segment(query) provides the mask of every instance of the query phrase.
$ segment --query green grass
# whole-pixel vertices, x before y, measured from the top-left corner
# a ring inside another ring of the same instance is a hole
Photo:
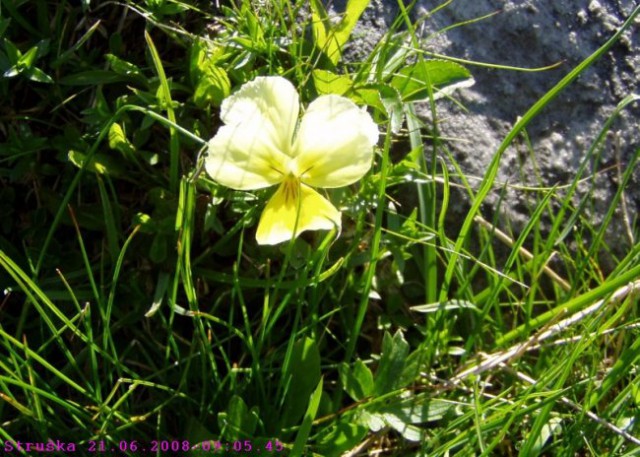
[[[468,82],[477,63],[424,54],[415,31],[423,17],[411,23],[411,6],[403,6],[392,28],[364,62],[346,62],[341,53],[367,1],[351,0],[339,24],[328,16],[321,1],[223,2],[219,9],[206,2],[150,0],[124,3],[20,1],[0,0],[0,209],[0,441],[8,454],[10,443],[74,442],[79,454],[114,449],[125,455],[171,455],[210,455],[206,447],[229,444],[229,454],[348,456],[365,455],[638,455],[640,430],[636,422],[640,400],[638,306],[640,268],[637,217],[625,207],[625,197],[640,151],[618,172],[619,191],[599,224],[587,219],[603,144],[620,114],[639,98],[631,93],[606,122],[570,183],[522,188],[531,198],[529,223],[520,231],[482,217],[480,209],[489,192],[501,192],[496,176],[502,153],[516,141],[527,146],[526,125],[543,109],[553,109],[555,97],[612,47],[640,12],[637,8],[621,29],[531,107],[507,135],[479,184],[456,163],[437,127],[438,89]],[[219,129],[219,103],[243,83],[261,75],[283,75],[299,89],[304,105],[323,93],[338,93],[368,108],[382,132],[372,171],[358,184],[328,193],[343,213],[343,233],[316,232],[276,247],[256,245],[254,227],[272,191],[238,192],[217,185],[202,171],[203,145]],[[628,211],[629,246],[623,255],[606,241],[616,210]],[[470,208],[457,228],[450,225],[449,201],[466,195]],[[430,103],[434,123],[426,125],[415,116],[414,103]],[[591,183],[591,191],[578,193],[578,184]]]

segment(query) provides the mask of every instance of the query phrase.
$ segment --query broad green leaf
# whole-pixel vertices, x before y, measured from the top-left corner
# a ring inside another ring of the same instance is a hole
[[[121,165],[112,157],[98,153],[94,154],[91,159],[87,160],[86,154],[71,149],[68,153],[68,159],[79,168],[84,168],[87,170],[98,174],[114,176],[115,177],[121,176],[125,173]]]
[[[381,358],[376,373],[374,387],[375,394],[381,395],[390,392],[398,387],[398,376],[403,370],[405,366],[405,360],[409,353],[409,346],[399,329],[392,338],[388,332],[384,333]]]
[[[454,408],[454,403],[448,401],[435,398],[430,398],[424,395],[410,397],[399,402],[390,404],[383,407],[378,412],[382,414],[393,414],[406,423],[417,424],[432,422],[440,420],[444,418],[446,414]]]
[[[143,81],[146,81],[146,79],[139,67],[134,64],[124,60],[112,54],[106,54],[105,57],[109,64],[111,69],[116,73],[123,76],[130,77],[134,77],[138,78]]]
[[[377,110],[382,113],[386,114],[386,110],[381,100],[379,91],[375,88],[371,88],[367,86],[367,87],[355,89],[351,95],[351,99],[355,102],[359,104],[364,104],[369,106]]]
[[[249,409],[244,401],[240,396],[233,395],[230,400],[226,412],[218,414],[218,424],[224,437],[229,440],[236,440],[253,436],[258,422],[258,417],[254,408]]]
[[[346,417],[332,423],[318,440],[318,451],[322,455],[328,457],[337,457],[361,443],[368,432],[369,428],[350,419],[350,417]]]
[[[392,78],[391,85],[397,89],[400,93],[404,102],[423,100],[429,98],[429,85],[436,99],[439,95],[438,91],[448,86],[459,87],[473,85],[473,79],[471,74],[465,67],[453,62],[441,60],[428,60],[426,61],[420,61],[402,69]]]
[[[396,88],[386,84],[371,84],[359,88],[354,91],[354,98],[356,102],[360,101],[378,110],[389,118],[392,124],[392,132],[397,133],[400,131],[404,118],[404,112],[402,100],[399,92]]]
[[[420,378],[427,361],[426,359],[428,351],[424,348],[420,347],[407,356],[402,372],[398,376],[396,387],[397,388],[405,387],[415,382]]]
[[[349,76],[345,75],[339,75],[332,72],[320,69],[313,70],[313,76],[315,88],[319,95],[332,94],[343,95],[352,87],[353,83]]]
[[[358,401],[364,399],[372,394],[374,386],[373,376],[371,371],[359,358],[352,368],[348,365],[344,363],[339,368],[340,378],[343,388],[353,400]]]
[[[314,340],[306,337],[295,342],[288,366],[284,374],[284,378],[288,383],[288,387],[282,415],[284,426],[290,426],[297,425],[304,413],[308,403],[308,398],[318,384],[321,378],[320,359],[320,353]]]
[[[195,104],[200,108],[206,107],[207,105],[220,106],[222,100],[230,94],[231,84],[226,71],[210,62],[204,70],[199,79],[194,92],[193,99]]]
[[[429,398],[425,395],[420,396],[413,396],[400,402],[387,405],[373,411],[363,410],[357,421],[368,426],[372,432],[376,432],[385,427],[391,427],[403,435],[404,438],[410,441],[421,441],[424,437],[423,428],[419,425],[440,420],[452,409],[453,403],[442,400]]]
[[[386,413],[382,415],[384,422],[394,429],[404,437],[407,441],[418,442],[424,440],[424,432],[421,428],[410,423],[405,422],[402,418],[390,413]]]

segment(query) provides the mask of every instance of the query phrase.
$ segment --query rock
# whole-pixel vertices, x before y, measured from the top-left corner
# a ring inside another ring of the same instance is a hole
[[[447,145],[467,176],[482,177],[499,145],[518,118],[563,77],[605,42],[617,29],[633,10],[635,2],[628,0],[569,0],[562,2],[545,2],[538,0],[456,0],[433,14],[428,13],[441,2],[419,0],[412,12],[412,20],[428,16],[420,28],[425,50],[468,60],[517,67],[533,68],[563,62],[558,68],[540,72],[523,72],[468,66],[476,79],[475,85],[457,92],[453,97],[463,103],[464,110],[450,100],[437,101],[440,135],[452,139]],[[569,185],[603,125],[621,100],[638,89],[640,78],[639,33],[637,27],[626,32],[619,42],[554,100],[527,127],[531,149],[521,137],[503,156],[497,181],[510,184],[504,188],[497,187],[487,199],[487,206],[505,217],[504,225],[519,230],[528,222],[535,194],[522,190],[522,186],[547,187]],[[636,102],[616,120],[605,142],[597,169],[589,167],[585,177],[595,174],[594,181],[583,182],[573,204],[595,184],[595,189],[584,216],[596,224],[601,220],[618,188],[618,173],[623,172],[640,146],[640,110]],[[374,0],[354,33],[354,42],[348,51],[350,59],[363,60],[392,23],[398,11],[396,0]],[[618,248],[620,254],[630,242],[622,217],[638,225],[637,215],[640,205],[640,167],[636,167],[632,180],[625,190],[627,214],[619,208],[608,232],[607,244]],[[429,105],[425,103],[417,105],[417,112],[427,121],[430,117]],[[491,14],[495,15],[439,33],[444,28]],[[335,2],[336,11],[344,10],[344,2]]]

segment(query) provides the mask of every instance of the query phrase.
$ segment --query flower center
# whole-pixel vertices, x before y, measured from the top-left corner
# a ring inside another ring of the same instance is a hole
[[[297,205],[298,198],[300,190],[300,183],[299,179],[292,174],[289,174],[285,179],[282,184],[282,190],[286,205]]]

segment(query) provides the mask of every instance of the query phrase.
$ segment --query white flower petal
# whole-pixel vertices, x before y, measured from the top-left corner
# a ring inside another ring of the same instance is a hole
[[[281,182],[289,171],[292,137],[295,131],[299,110],[299,101],[297,92],[290,82],[280,77],[259,77],[245,84],[233,95],[223,101],[221,109],[221,119],[225,124],[209,142],[209,148],[205,163],[206,172],[216,181],[228,187],[240,190],[249,190],[263,188]]]
[[[293,136],[296,127],[299,114],[299,98],[295,87],[287,80],[281,77],[258,77],[245,84],[234,94],[223,101],[221,108],[221,119],[227,125],[241,125],[248,124],[248,128],[260,125],[260,132],[245,131],[245,135],[263,135],[262,141],[266,143],[268,138],[273,146],[286,154],[290,154]]]
[[[257,243],[262,244],[276,244],[290,240],[304,231],[309,230],[328,230],[341,227],[341,213],[326,199],[314,190],[307,186],[291,179],[287,179],[280,186],[274,195],[270,199],[261,216],[256,235]]]
[[[377,127],[368,113],[346,98],[334,95],[326,95],[320,97],[310,104],[302,119],[294,146],[294,154],[296,158],[296,168],[302,181],[308,185],[329,188],[345,186],[357,181],[370,169],[373,157],[373,150],[379,135]]]
[[[244,124],[232,126],[230,125],[221,127],[215,137],[208,142],[208,153],[205,160],[205,169],[212,179],[228,187],[239,190],[250,190],[264,188],[280,182],[284,179],[287,164],[291,159],[273,146],[265,137],[259,124],[255,124],[252,128]]]

